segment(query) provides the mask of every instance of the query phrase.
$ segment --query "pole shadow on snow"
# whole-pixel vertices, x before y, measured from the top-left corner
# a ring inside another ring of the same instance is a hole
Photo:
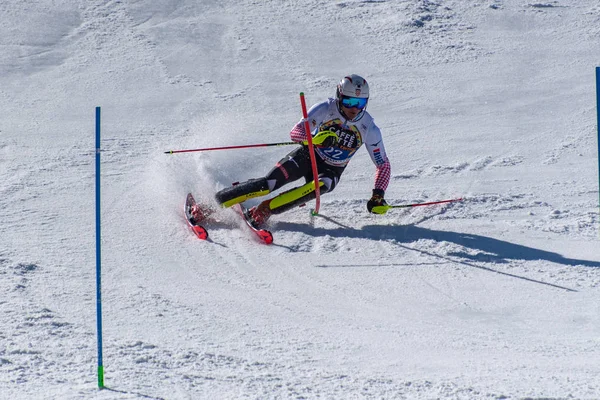
[[[344,225],[329,217],[321,215],[319,216],[337,225],[337,228],[328,228],[310,227],[304,224],[282,222],[277,225],[281,230],[300,231],[313,236],[327,236],[345,238],[364,238],[376,240],[394,239],[398,246],[450,262],[485,270],[503,275],[571,291],[576,290],[529,278],[496,270],[473,263],[476,262],[487,262],[501,264],[514,260],[536,261],[541,260],[569,266],[580,266],[600,268],[600,262],[595,261],[566,258],[559,254],[480,235],[448,231],[433,230],[412,225],[369,225],[358,229]],[[466,251],[457,251],[442,255],[404,245],[422,239],[427,239],[439,242],[447,242],[456,244],[479,252],[475,254],[470,254]],[[319,267],[333,267],[323,265]]]
[[[167,400],[161,397],[156,397],[148,395],[133,391],[129,391],[114,389],[106,386],[101,389],[102,390],[111,391],[111,392],[124,394],[128,395],[132,395],[146,399],[157,400]]]

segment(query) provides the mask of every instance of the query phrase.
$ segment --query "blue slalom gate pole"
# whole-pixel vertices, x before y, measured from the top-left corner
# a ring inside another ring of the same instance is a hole
[[[599,201],[598,206],[600,212],[600,67],[596,67],[596,84],[597,116],[597,120],[598,142],[598,171],[599,197]]]
[[[103,348],[102,345],[102,314],[101,291],[101,240],[100,193],[101,186],[100,183],[100,130],[101,107],[96,107],[96,156],[95,160],[96,172],[96,286],[97,326],[98,348],[98,386],[100,389],[104,388]]]

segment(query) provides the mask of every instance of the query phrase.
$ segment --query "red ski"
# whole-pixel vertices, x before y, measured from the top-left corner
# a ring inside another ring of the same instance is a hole
[[[192,216],[190,212],[192,207],[197,204],[192,194],[188,193],[184,207],[184,213],[186,217],[186,221],[194,233],[199,239],[206,240],[208,239],[208,233],[206,229],[199,223],[204,220],[209,213],[208,210],[203,210],[203,215],[201,219],[197,220]]]
[[[246,224],[250,229],[263,243],[268,244],[273,244],[273,236],[271,232],[265,229],[263,229],[255,225],[250,217],[246,208],[240,203],[234,206],[243,219]]]

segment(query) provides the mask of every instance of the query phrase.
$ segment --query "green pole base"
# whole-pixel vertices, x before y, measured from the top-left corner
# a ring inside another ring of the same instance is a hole
[[[103,389],[105,387],[104,384],[104,371],[103,366],[98,366],[98,385],[99,389]]]

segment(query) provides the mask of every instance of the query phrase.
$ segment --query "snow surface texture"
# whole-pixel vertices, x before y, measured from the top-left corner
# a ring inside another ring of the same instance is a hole
[[[210,0],[119,1],[11,0],[0,3],[0,292],[0,399],[435,399],[600,398],[600,260],[594,67],[600,65],[600,7],[596,0],[534,2],[525,0],[267,1]],[[231,209],[218,212],[219,222],[209,226],[212,242],[198,241],[186,226],[181,207],[188,191],[209,202],[215,191],[233,182],[264,175],[291,147],[164,155],[165,150],[284,141],[301,114],[297,93],[304,91],[310,105],[333,95],[336,81],[350,72],[364,75],[372,87],[369,108],[382,130],[392,165],[392,180],[385,197],[394,205],[466,196],[466,202],[391,211],[385,216],[368,215],[365,206],[373,184],[374,168],[364,149],[357,154],[334,192],[322,198],[321,216],[311,220],[307,206],[273,218],[274,246],[257,243]],[[97,390],[94,206],[94,106],[103,106],[102,179],[104,354],[107,390]]]

